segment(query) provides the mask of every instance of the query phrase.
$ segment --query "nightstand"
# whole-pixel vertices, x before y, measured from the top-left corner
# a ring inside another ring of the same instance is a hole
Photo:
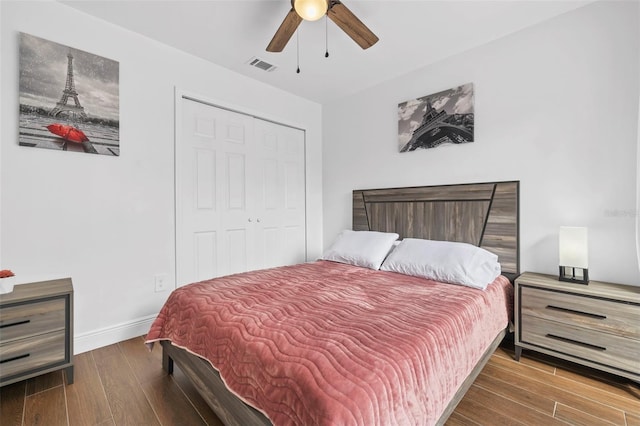
[[[554,276],[526,272],[516,279],[514,308],[515,326],[515,341],[516,361],[520,358],[523,348],[533,350],[628,378],[640,383],[640,287],[592,281],[585,285],[561,282]]]
[[[66,369],[67,383],[73,384],[73,289],[70,277],[69,278],[27,283],[16,285],[10,293],[0,294],[0,387],[42,374],[62,369]]]

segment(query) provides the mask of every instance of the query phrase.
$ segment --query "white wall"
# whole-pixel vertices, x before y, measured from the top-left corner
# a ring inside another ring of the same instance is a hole
[[[521,269],[556,274],[558,262],[558,227],[564,225],[589,227],[590,273],[593,279],[640,285],[636,253],[635,232],[639,74],[639,2],[605,2],[592,4],[393,80],[323,107],[323,143],[324,239],[329,244],[341,229],[351,227],[351,190],[356,189],[511,180],[521,181]],[[475,85],[475,142],[408,153],[397,153],[397,103],[469,82]]]
[[[321,156],[321,109],[319,105],[258,82],[79,12],[62,4],[46,1],[1,1],[1,77],[0,132],[1,268],[8,268],[23,276],[57,273],[70,274],[74,282],[76,353],[145,332],[169,292],[154,293],[154,274],[166,273],[174,280],[174,88],[280,122],[306,129],[308,220],[316,225],[322,223]],[[27,33],[118,61],[120,65],[120,157],[111,157],[23,147],[18,146],[18,31]],[[312,226],[308,235],[308,256],[317,257],[322,249],[322,226]]]

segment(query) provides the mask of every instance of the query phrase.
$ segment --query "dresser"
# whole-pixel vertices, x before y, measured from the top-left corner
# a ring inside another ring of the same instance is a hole
[[[66,370],[67,383],[73,383],[73,289],[70,277],[43,281],[37,281],[16,285],[10,293],[0,294],[0,387],[42,374],[62,369]]]
[[[585,285],[558,281],[558,277],[526,272],[515,280],[515,338],[516,360],[520,358],[523,348],[533,350],[635,380],[640,382],[640,287],[592,281]]]

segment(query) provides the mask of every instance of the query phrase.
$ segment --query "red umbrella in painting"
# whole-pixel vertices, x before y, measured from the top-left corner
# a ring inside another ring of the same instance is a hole
[[[65,140],[77,143],[81,143],[85,141],[89,141],[88,137],[80,130],[72,126],[55,123],[50,125],[46,126],[49,131],[54,134],[59,136]]]

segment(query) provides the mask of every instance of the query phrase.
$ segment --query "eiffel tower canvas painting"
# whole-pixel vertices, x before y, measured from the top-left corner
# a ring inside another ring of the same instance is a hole
[[[23,146],[115,156],[120,155],[119,126],[119,62],[24,33],[20,33],[20,61],[19,96],[20,106],[19,145]]]
[[[474,92],[472,82],[463,85],[402,103],[398,105],[398,140],[400,152],[405,152],[436,147],[445,144],[458,144],[474,142]]]

